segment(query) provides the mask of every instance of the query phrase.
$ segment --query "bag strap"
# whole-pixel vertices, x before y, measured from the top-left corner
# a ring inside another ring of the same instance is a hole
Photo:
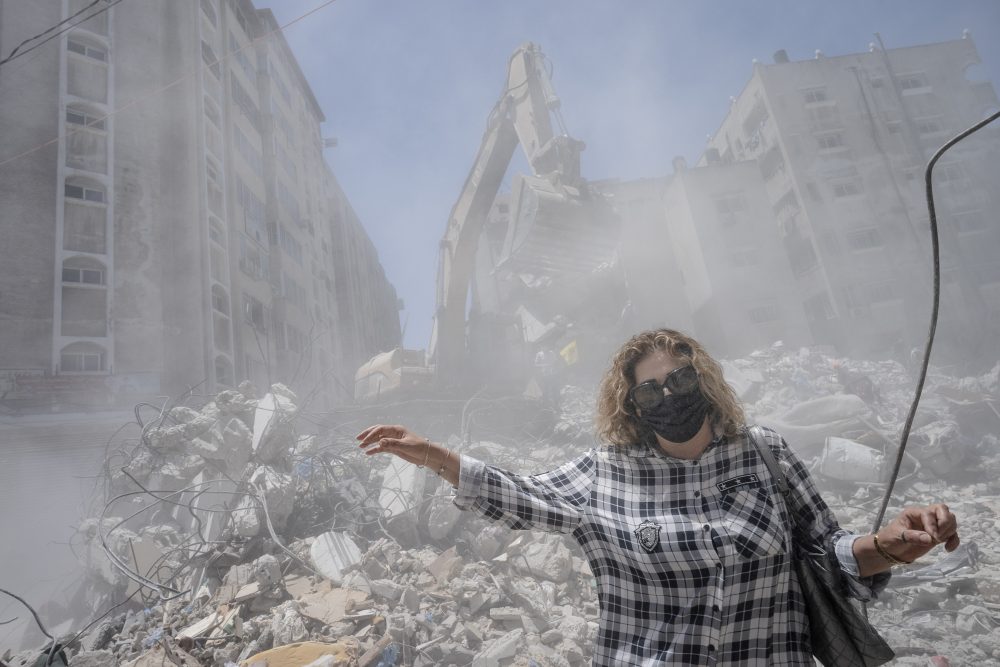
[[[790,491],[787,478],[777,462],[770,448],[766,443],[762,446],[754,433],[762,431],[760,426],[755,424],[747,429],[749,439],[757,450],[787,503]]]

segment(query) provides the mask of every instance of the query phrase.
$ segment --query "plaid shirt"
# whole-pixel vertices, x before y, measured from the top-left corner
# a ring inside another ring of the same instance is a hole
[[[534,529],[571,534],[581,544],[597,581],[600,610],[599,629],[594,646],[593,665],[813,665],[808,640],[808,619],[789,552],[788,510],[757,451],[743,436],[732,441],[719,437],[694,461],[667,456],[658,446],[597,447],[552,471],[530,476],[516,475],[463,455],[455,504],[516,529]],[[766,440],[786,474],[792,492],[794,521],[837,555],[852,597],[869,600],[888,582],[888,573],[860,579],[852,548],[856,536],[840,528],[804,466],[776,432],[764,428]]]

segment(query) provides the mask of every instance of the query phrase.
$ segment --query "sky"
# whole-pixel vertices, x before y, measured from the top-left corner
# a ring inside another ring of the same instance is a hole
[[[1000,3],[993,0],[773,1],[767,2],[651,0],[607,1],[340,0],[289,27],[284,33],[327,118],[323,135],[339,140],[325,155],[376,247],[387,275],[406,305],[401,312],[406,347],[425,348],[429,342],[434,306],[438,245],[448,217],[479,148],[488,115],[502,91],[509,55],[523,42],[539,43],[554,67],[553,82],[569,134],[588,145],[582,156],[582,174],[586,179],[658,177],[671,173],[671,158],[680,155],[695,163],[708,137],[721,124],[731,96],[737,96],[751,74],[753,58],[770,63],[775,50],[786,49],[792,61],[813,58],[817,49],[830,56],[866,51],[878,31],[888,48],[952,40],[969,28],[984,62],[976,75],[1000,85]],[[277,0],[269,5],[281,26],[322,4],[324,0]],[[526,161],[517,153],[510,169],[525,172]]]

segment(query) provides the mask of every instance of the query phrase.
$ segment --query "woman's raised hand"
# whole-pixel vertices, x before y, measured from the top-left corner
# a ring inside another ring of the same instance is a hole
[[[364,451],[366,455],[381,453],[388,453],[393,454],[410,463],[422,466],[427,464],[431,456],[432,445],[428,439],[414,433],[405,427],[398,425],[375,425],[369,427],[356,436],[360,446]]]

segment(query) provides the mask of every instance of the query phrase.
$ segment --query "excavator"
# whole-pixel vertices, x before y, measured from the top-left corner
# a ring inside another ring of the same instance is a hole
[[[451,213],[440,244],[437,277],[436,310],[428,352],[398,348],[375,356],[360,368],[355,375],[355,398],[363,403],[430,390],[445,393],[473,388],[470,375],[467,309],[480,241],[517,146],[521,147],[533,174],[513,176],[505,233],[497,263],[489,271],[517,275],[536,282],[586,274],[610,259],[618,245],[615,214],[603,195],[580,176],[580,154],[585,144],[567,135],[560,111],[560,101],[553,91],[545,57],[538,45],[527,43],[517,48],[509,59],[504,89],[488,118],[487,127],[474,162]],[[476,377],[476,382],[489,382],[489,378]]]

